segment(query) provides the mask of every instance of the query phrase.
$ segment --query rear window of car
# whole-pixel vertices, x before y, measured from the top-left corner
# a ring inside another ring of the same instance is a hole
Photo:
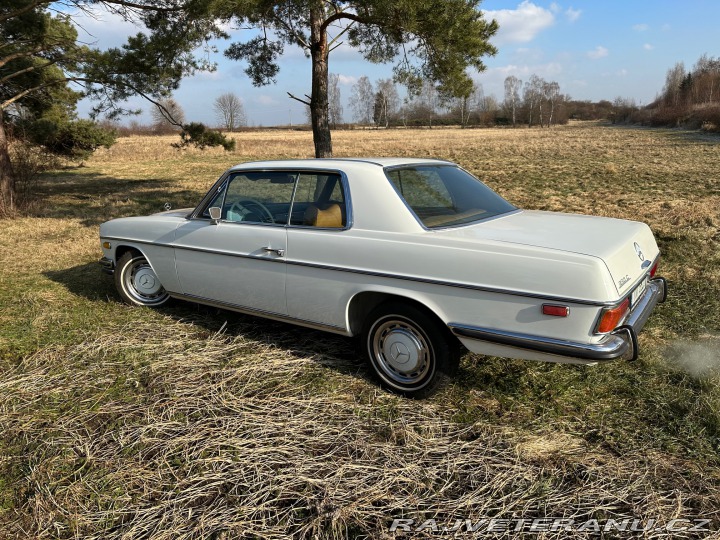
[[[474,177],[460,168],[450,165],[430,165],[393,168],[386,171],[387,176],[400,196],[422,224],[428,228],[437,228],[461,225],[488,218],[516,210],[516,208]]]

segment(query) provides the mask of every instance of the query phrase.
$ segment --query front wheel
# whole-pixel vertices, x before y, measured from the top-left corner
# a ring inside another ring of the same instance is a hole
[[[410,304],[391,302],[378,306],[368,317],[363,336],[365,354],[369,364],[383,386],[408,397],[423,398],[435,392],[448,375],[453,375],[457,370],[459,362],[459,348],[451,346],[442,326],[426,311]]]
[[[115,272],[115,281],[116,287],[122,299],[128,304],[151,307],[158,307],[166,303],[170,297],[163,287],[154,271],[145,257],[139,253],[128,251],[119,258]]]

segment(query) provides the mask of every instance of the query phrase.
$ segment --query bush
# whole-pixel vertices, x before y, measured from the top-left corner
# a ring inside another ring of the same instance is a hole
[[[220,132],[208,129],[204,124],[194,122],[189,124],[184,125],[180,135],[181,139],[180,143],[172,144],[178,148],[185,147],[191,144],[201,149],[205,149],[206,147],[221,146],[227,151],[232,151],[235,147],[235,139],[229,139]]]
[[[24,209],[31,205],[36,195],[36,189],[41,173],[58,168],[60,164],[57,156],[50,154],[41,147],[21,141],[12,141],[9,148],[15,181],[16,198],[16,206]]]
[[[713,105],[704,107],[696,111],[702,129],[706,131],[720,132],[720,105]]]
[[[68,157],[74,159],[85,159],[97,149],[102,146],[108,148],[115,143],[116,137],[115,132],[104,128],[89,120],[64,121],[42,118],[30,123],[26,128],[29,140],[34,143],[43,146],[49,151],[57,155]]]

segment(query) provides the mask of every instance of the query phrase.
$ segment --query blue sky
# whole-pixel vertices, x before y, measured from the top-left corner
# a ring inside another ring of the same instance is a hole
[[[561,91],[575,99],[599,100],[620,97],[632,98],[642,105],[652,101],[663,85],[666,71],[677,62],[684,62],[688,70],[701,55],[720,56],[717,25],[720,20],[720,1],[616,0],[594,1],[486,0],[480,5],[487,17],[498,20],[501,28],[492,41],[499,50],[497,56],[485,58],[486,72],[470,74],[487,93],[502,99],[504,78],[513,74],[524,81],[533,73],[560,84]],[[213,58],[219,65],[213,73],[201,73],[183,81],[175,97],[185,111],[188,120],[216,124],[211,103],[220,94],[231,91],[243,98],[250,125],[262,126],[304,122],[303,105],[288,99],[287,92],[299,95],[310,92],[310,63],[299,48],[286,47],[276,86],[254,88],[244,73],[243,63],[227,60],[220,53]],[[331,53],[330,72],[340,74],[346,121],[353,118],[347,102],[352,84],[361,76],[368,75],[372,81],[392,76],[391,65],[371,65],[346,44]],[[79,37],[100,47],[119,46],[128,34],[138,32],[133,26],[106,13],[98,13],[98,19],[84,18]],[[149,122],[149,106],[140,99],[131,104],[145,110],[138,120]],[[231,30],[234,40],[245,40],[249,33]],[[79,110],[83,116],[89,109],[88,103],[81,103]],[[217,43],[221,51],[231,42]]]

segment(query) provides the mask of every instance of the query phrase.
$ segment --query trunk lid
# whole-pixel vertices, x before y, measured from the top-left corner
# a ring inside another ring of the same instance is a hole
[[[485,240],[511,243],[587,255],[601,259],[607,266],[619,295],[624,296],[644,277],[653,261],[659,253],[653,234],[647,225],[640,222],[603,217],[540,211],[523,211],[470,226],[438,230],[437,234],[460,240]]]

